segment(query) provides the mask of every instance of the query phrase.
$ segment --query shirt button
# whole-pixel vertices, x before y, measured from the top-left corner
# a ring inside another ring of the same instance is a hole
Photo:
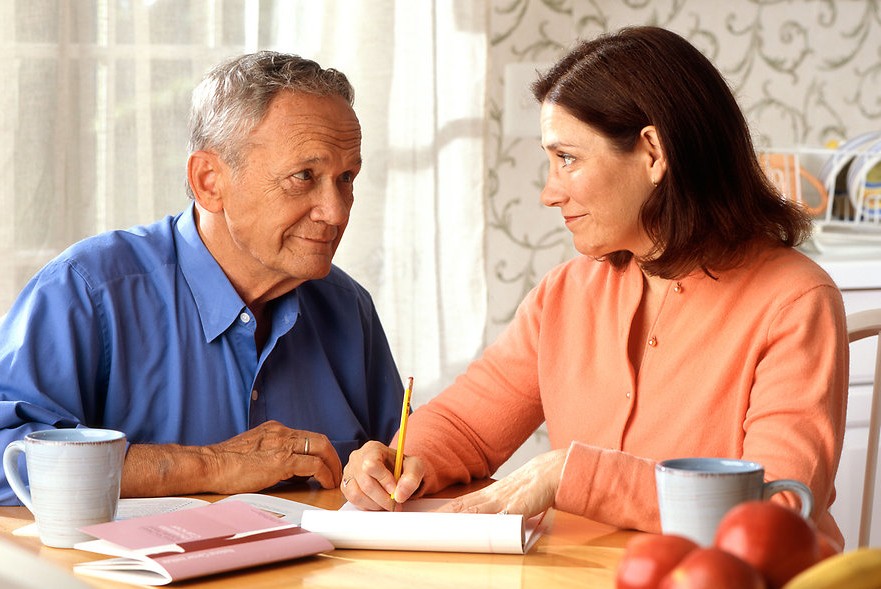
[[[247,313],[243,312],[242,314],[241,312],[240,318],[241,322],[246,324],[250,321],[250,317]]]
[[[258,398],[259,394],[257,390],[255,388],[251,393],[251,397],[252,401],[256,401]]]
[[[626,396],[627,399],[630,399],[632,395],[631,396],[631,392],[627,392],[625,396]]]
[[[657,338],[654,336],[653,336],[647,341],[648,345],[652,347],[656,347],[657,345]]]

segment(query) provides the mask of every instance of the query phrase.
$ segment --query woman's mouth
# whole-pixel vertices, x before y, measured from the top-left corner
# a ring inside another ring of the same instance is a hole
[[[586,214],[582,214],[580,215],[564,215],[564,220],[567,226],[579,220],[586,216]]]

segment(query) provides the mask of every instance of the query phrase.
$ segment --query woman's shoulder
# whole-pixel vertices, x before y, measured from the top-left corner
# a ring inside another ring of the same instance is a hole
[[[770,283],[785,287],[810,288],[818,286],[829,286],[837,288],[833,280],[823,268],[804,253],[797,249],[786,247],[774,247],[762,252],[755,257],[752,272]]]
[[[561,305],[568,305],[600,307],[628,296],[623,293],[641,292],[642,275],[635,262],[622,269],[615,268],[610,262],[585,256],[579,255],[550,269],[542,278],[525,299],[528,305],[532,301],[543,307],[549,306],[556,309]]]
[[[708,281],[713,285],[709,288],[716,300],[736,300],[740,303],[760,307],[781,308],[806,296],[827,301],[840,298],[840,292],[835,283],[825,270],[801,251],[788,247],[772,247],[754,253],[738,268],[720,273],[717,280]]]

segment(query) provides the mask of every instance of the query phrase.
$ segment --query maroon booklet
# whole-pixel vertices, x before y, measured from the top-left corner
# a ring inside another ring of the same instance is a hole
[[[164,585],[172,582],[309,556],[332,550],[334,546],[322,536],[305,530],[288,521],[280,520],[278,516],[239,501],[227,501],[186,510],[111,522],[84,527],[82,531],[95,536],[96,540],[78,543],[74,548],[116,557],[78,564],[74,568],[75,573],[135,584],[148,585]]]

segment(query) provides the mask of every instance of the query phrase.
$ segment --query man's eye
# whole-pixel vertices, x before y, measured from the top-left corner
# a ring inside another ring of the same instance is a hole
[[[352,183],[354,180],[355,174],[351,172],[344,172],[340,177],[341,181],[345,183]]]
[[[300,172],[292,174],[292,177],[296,178],[300,180],[304,180],[304,181],[312,179],[312,172],[309,170],[305,170]]]

